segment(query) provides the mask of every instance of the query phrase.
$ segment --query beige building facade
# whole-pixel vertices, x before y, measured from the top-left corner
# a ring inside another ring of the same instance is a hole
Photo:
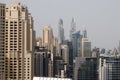
[[[79,41],[79,45],[78,56],[81,57],[85,57],[90,58],[91,56],[91,42],[89,38],[83,38],[79,40],[77,41]]]
[[[43,43],[43,46],[46,47],[47,47],[47,48],[50,52],[50,59],[48,63],[48,76],[51,77],[53,76],[53,49],[54,45],[53,47],[54,43],[54,38],[52,28],[49,26],[44,26],[43,29],[43,41],[42,39]]]
[[[53,43],[54,39],[52,28],[49,26],[44,26],[43,29],[43,41],[42,39],[43,43],[43,46],[48,47],[48,51],[49,49],[52,53],[53,49],[52,51],[53,47]]]
[[[51,77],[53,76],[53,66],[54,62],[53,64],[53,58],[54,56],[58,56],[59,55],[58,51],[59,53],[59,49],[58,38],[56,38],[53,34],[53,32],[51,26],[44,26],[43,29],[43,34],[42,43],[45,48],[46,46],[50,53],[50,59],[48,65],[48,76]]]
[[[27,7],[19,3],[12,3],[12,4],[5,6],[2,4],[1,3],[0,6],[0,11],[4,10],[2,11],[4,12],[0,12],[0,13],[4,13],[0,15],[1,16],[0,21],[0,29],[2,32],[0,30],[0,34],[3,32],[4,35],[0,35],[1,36],[4,36],[1,38],[0,36],[0,41],[2,44],[0,44],[0,55],[2,53],[4,54],[4,68],[0,67],[0,70],[3,69],[3,71],[2,75],[4,75],[1,80],[32,80],[33,78],[33,52],[34,40],[35,31],[33,29],[33,19],[31,15],[28,11]],[[3,26],[1,25],[2,21],[4,25]],[[3,53],[2,50],[1,50],[2,48],[4,51]],[[2,5],[2,9],[1,6],[1,4]],[[1,41],[5,40],[4,41],[4,42]],[[2,46],[4,44],[3,48]],[[4,11],[5,9],[5,13]],[[4,20],[5,18],[5,22]],[[1,58],[1,55],[0,57]],[[1,59],[0,60],[1,62]]]

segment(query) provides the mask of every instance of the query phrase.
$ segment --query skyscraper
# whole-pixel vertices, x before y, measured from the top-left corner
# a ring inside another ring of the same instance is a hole
[[[63,67],[63,60],[61,56],[55,56],[54,59],[54,71],[53,69],[54,73],[54,77],[61,77],[61,70],[65,69]]]
[[[74,18],[72,18],[71,26],[70,31],[70,41],[72,41],[72,35],[76,30],[76,24]]]
[[[5,28],[4,39],[4,51],[5,61],[4,59],[5,65],[5,80],[32,80],[33,78],[33,53],[34,39],[35,31],[33,29],[33,19],[31,15],[28,11],[27,7],[19,3],[13,3],[11,4],[6,6],[5,13],[5,23],[4,30]]]
[[[48,68],[48,63],[50,56],[49,55],[50,53],[46,47],[43,47],[35,46],[34,60],[34,76],[39,77],[48,77],[48,72],[49,66]]]
[[[85,58],[81,57],[75,57],[74,70],[74,76],[73,80],[98,80],[97,77],[97,58],[87,58],[83,57]]]
[[[54,37],[54,45],[55,51],[54,49],[55,53],[54,51],[55,55],[53,56],[60,56],[59,51],[59,47],[58,38],[56,37]]]
[[[84,62],[80,64],[80,66],[78,70],[78,77],[77,75],[78,79],[76,80],[98,80],[97,76],[98,78],[97,71],[97,58],[85,58],[85,61]]]
[[[87,57],[87,58],[91,57],[91,42],[89,38],[81,38],[83,39],[79,39],[79,44],[78,48],[79,46],[78,55],[80,57]]]
[[[108,53],[100,54],[99,63],[99,68],[98,70],[99,74],[99,80],[120,80],[120,54],[119,54],[115,52],[115,55],[114,53],[110,54],[112,53]]]
[[[81,36],[80,31],[76,31],[78,32],[74,32],[72,35],[72,39],[73,51],[73,57],[77,57],[78,55],[78,40],[82,38],[82,34]]]
[[[4,80],[4,33],[5,29],[4,31],[5,19],[5,4],[1,4],[0,2],[0,80]]]
[[[79,57],[75,57],[74,63],[74,67],[73,71],[74,69],[74,75],[73,73],[74,77],[73,75],[73,80],[78,80],[78,71],[81,65],[85,60],[85,58]]]
[[[58,25],[58,32],[59,36],[58,34],[59,40],[59,44],[63,43],[65,37],[64,36],[64,30],[63,25],[63,21],[64,20],[60,19]]]
[[[65,63],[69,64],[69,49],[67,44],[62,44],[61,47],[61,55],[64,62]]]
[[[52,29],[50,26],[44,26],[43,31],[43,46],[46,47],[47,47],[50,52],[50,58],[48,62],[48,69],[49,67],[48,72],[48,76],[51,77],[53,76],[53,57],[55,53],[53,52],[55,52],[54,49],[55,51],[54,46],[54,37]]]
[[[48,51],[49,49],[52,53],[53,51],[53,46],[54,38],[52,28],[49,26],[44,26],[43,31],[43,41],[42,39],[43,43],[43,46],[48,47]]]

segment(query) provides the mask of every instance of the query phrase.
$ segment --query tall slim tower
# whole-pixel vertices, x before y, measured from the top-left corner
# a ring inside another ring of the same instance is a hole
[[[0,2],[0,80],[4,80],[4,33],[5,29],[4,31],[4,26],[5,22],[4,24],[5,20],[5,4],[1,4]]]
[[[52,53],[53,51],[53,44],[54,40],[53,42],[54,38],[52,28],[49,26],[44,26],[43,31],[43,41],[42,39],[43,43],[43,46],[48,47],[48,51],[49,49]]]
[[[73,51],[73,56],[74,58],[78,56],[78,40],[82,39],[82,37],[80,33],[80,31],[78,31],[72,34],[72,39]]]
[[[76,23],[73,17],[71,24],[70,35],[70,41],[72,41],[72,35],[76,30]]]
[[[28,11],[27,7],[19,3],[13,3],[7,6],[6,7],[5,17],[5,26],[4,43],[4,47],[5,61],[4,59],[5,65],[5,80],[32,80],[33,78],[33,56],[34,36],[33,23],[33,19],[31,15]]]
[[[58,32],[59,36],[58,34],[59,39],[59,43],[63,43],[65,37],[64,36],[64,30],[63,25],[63,21],[64,20],[60,19],[58,25],[58,30],[59,34]]]

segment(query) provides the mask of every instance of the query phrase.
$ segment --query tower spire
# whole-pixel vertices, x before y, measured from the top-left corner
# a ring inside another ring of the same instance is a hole
[[[83,26],[83,38],[87,38],[87,31],[84,25]]]
[[[74,19],[74,17],[73,19],[72,17],[71,28],[73,31],[74,33],[76,30],[76,23]]]

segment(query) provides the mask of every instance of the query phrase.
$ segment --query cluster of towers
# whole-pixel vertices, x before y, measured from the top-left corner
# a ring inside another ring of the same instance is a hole
[[[84,42],[84,44],[88,44],[89,40],[85,36],[86,39],[84,40],[82,35],[78,32],[76,32],[76,24],[73,18],[71,24],[70,36],[70,40],[65,40],[63,24],[63,20],[61,18],[59,21],[58,26],[58,30],[59,34],[58,38],[54,36],[51,26],[44,26],[43,30],[43,34],[42,38],[39,38],[35,39],[35,32],[33,28],[33,18],[29,12],[27,7],[26,6],[21,4],[22,3],[15,3],[13,2],[12,4],[8,5],[0,3],[0,80],[12,80],[10,79],[17,80],[32,80],[34,75],[38,76],[53,77],[68,77],[73,75],[71,74],[67,74],[70,72],[72,73],[73,72],[72,68],[73,64],[73,60],[77,55],[78,57],[79,49],[81,50],[85,50],[81,47],[83,47],[83,45],[78,45],[78,43],[80,44]],[[84,54],[83,53],[79,54],[80,55]],[[86,31],[85,34],[87,35]],[[91,47],[89,47],[90,50]],[[88,49],[88,48],[85,49],[89,50]],[[38,64],[39,62],[39,66]]]
[[[80,56],[85,57],[89,57],[92,55],[90,54],[91,48],[91,42],[89,38],[87,36],[87,31],[85,28],[82,32],[82,33],[81,35],[80,30],[76,31],[76,23],[74,19],[74,17],[71,22],[70,34],[69,39],[69,40],[67,41],[72,42],[73,50],[73,56],[75,57]],[[61,18],[59,21],[58,31],[59,35],[58,34],[59,42],[60,45],[66,42],[64,35],[63,21]],[[86,53],[86,55],[84,51],[88,51],[90,51]],[[87,50],[83,50],[86,48],[84,47],[88,47],[85,49],[89,49]],[[88,46],[85,46],[86,45]]]
[[[74,19],[72,19],[71,24],[69,40],[65,39],[64,31],[64,27],[63,20],[61,19],[59,20],[58,25],[58,38],[54,36],[53,32],[52,27],[48,25],[43,27],[43,36],[41,37],[36,38],[34,29],[33,24],[34,21],[26,6],[21,4],[22,3],[13,3],[9,5],[4,4],[0,3],[0,80],[37,80],[37,76],[40,80],[43,76],[47,80],[46,76],[47,77],[52,77],[67,80],[72,80],[70,79],[77,80],[120,80],[120,45],[118,50],[111,51],[105,52],[105,49],[100,50],[99,48],[95,48],[91,51],[91,42],[87,35],[87,31],[88,30],[84,29],[81,34],[80,30],[76,31],[76,23]],[[68,78],[66,79],[63,78]]]
[[[85,30],[83,30],[83,34],[80,33],[80,31],[76,31],[76,23],[74,19],[72,19],[70,33],[70,39],[68,40],[65,39],[64,32],[64,26],[63,21],[61,18],[58,23],[58,38],[54,36],[51,26],[44,26],[43,29],[43,34],[42,38],[38,37],[36,40],[35,55],[34,62],[35,60],[35,76],[51,77],[64,78],[73,78],[74,68],[75,67],[74,64],[75,64],[74,62],[77,56],[78,57],[85,57],[90,58],[91,56],[91,42],[87,36],[87,31]],[[39,63],[43,66],[41,67],[37,67],[37,65],[36,61],[40,60],[38,61],[41,61]],[[44,57],[43,58],[40,56],[44,55]],[[47,67],[44,66],[46,65]],[[44,69],[45,68],[47,69]],[[44,73],[45,72],[47,73]]]

